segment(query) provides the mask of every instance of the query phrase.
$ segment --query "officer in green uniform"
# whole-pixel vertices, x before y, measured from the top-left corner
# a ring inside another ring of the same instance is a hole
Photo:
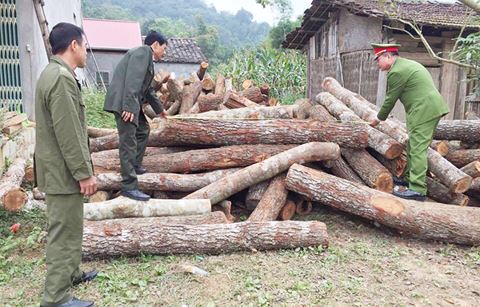
[[[75,77],[74,68],[84,67],[86,62],[86,47],[82,29],[72,24],[61,23],[54,26],[49,37],[54,56],[41,74],[37,83],[35,101],[36,130],[35,171],[36,182],[40,190],[46,193],[48,228],[46,251],[47,272],[44,293],[41,306],[92,306],[93,302],[79,300],[71,296],[70,291],[71,286],[96,278],[96,271],[84,273],[80,270],[82,238],[83,234],[83,196],[93,194],[96,190],[96,180],[94,176],[90,157],[85,119],[85,107],[82,101],[80,85]]]
[[[145,100],[150,104],[155,112],[165,119],[167,114],[151,86],[151,82],[154,75],[153,59],[157,61],[163,57],[167,43],[166,39],[159,33],[152,31],[145,38],[146,45],[129,50],[116,67],[105,98],[104,110],[114,113],[119,135],[119,154],[121,166],[122,184],[122,195],[136,200],[147,201],[150,196],[138,190],[137,175],[145,173],[146,169],[141,165],[147,144],[150,129],[140,104]]]
[[[408,185],[408,189],[394,191],[393,194],[406,199],[425,200],[427,191],[426,174],[428,167],[427,152],[440,118],[446,115],[449,111],[447,106],[434,84],[432,77],[426,68],[417,62],[397,56],[399,44],[372,44],[377,62],[380,70],[387,71],[387,91],[385,100],[375,120],[370,123],[374,127],[381,121],[385,121],[399,98],[404,107],[406,114],[406,121],[409,138],[407,146],[407,167],[404,178],[397,183],[401,185]]]

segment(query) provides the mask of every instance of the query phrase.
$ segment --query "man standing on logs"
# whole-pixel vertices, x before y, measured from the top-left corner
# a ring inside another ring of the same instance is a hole
[[[153,60],[158,61],[163,57],[167,44],[166,37],[152,30],[145,38],[145,46],[130,49],[115,68],[112,80],[107,92],[103,110],[114,113],[119,137],[119,152],[122,180],[122,195],[139,201],[148,201],[150,196],[138,190],[137,175],[145,173],[147,170],[142,166],[142,162],[146,147],[150,130],[148,123],[142,109],[142,104],[145,99],[156,113],[165,119],[167,114],[151,86],[154,75],[154,67]]]
[[[82,101],[80,85],[75,77],[74,69],[84,67],[86,63],[86,42],[82,29],[72,24],[59,23],[52,29],[49,38],[54,56],[41,74],[37,83],[35,105],[36,128],[35,171],[36,182],[40,190],[46,193],[48,228],[46,255],[47,272],[44,293],[41,306],[92,306],[94,302],[78,300],[70,295],[70,288],[79,283],[92,280],[97,274],[96,270],[83,274],[79,267],[81,261],[83,228],[83,196],[93,194],[96,190],[96,179],[93,175],[93,170],[88,145],[87,127],[85,120],[85,107]]]
[[[385,121],[399,98],[406,111],[406,121],[409,138],[407,145],[407,168],[405,172],[404,179],[396,180],[396,184],[409,187],[392,193],[399,197],[424,201],[427,192],[426,173],[428,168],[427,151],[440,119],[450,111],[434,84],[432,77],[426,68],[415,61],[403,58],[398,56],[399,44],[372,44],[376,60],[381,71],[387,71],[387,91],[385,100],[375,120],[371,121],[371,126],[376,126],[381,121]]]

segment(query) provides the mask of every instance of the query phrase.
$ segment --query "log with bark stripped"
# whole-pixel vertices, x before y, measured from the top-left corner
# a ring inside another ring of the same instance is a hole
[[[158,128],[151,131],[148,142],[148,146],[160,147],[169,146],[189,146],[193,145],[210,146],[220,146],[246,144],[301,144],[309,142],[321,142],[325,141],[338,143],[341,147],[364,148],[368,145],[367,125],[354,123],[328,123],[306,120],[285,120],[281,119],[275,120],[224,120],[181,118],[170,119],[158,121]],[[91,152],[118,148],[118,135],[114,135],[93,139],[90,144]]]
[[[203,198],[208,199],[215,204],[248,187],[255,184],[273,177],[287,170],[293,163],[303,163],[315,161],[328,160],[337,159],[340,155],[340,149],[338,145],[331,143],[320,143],[314,142],[301,145],[280,153],[265,160],[242,169],[215,182],[197,191],[186,196],[185,199],[194,199]]]
[[[288,172],[286,182],[286,188],[300,194],[314,201],[369,219],[396,229],[403,233],[425,239],[437,240],[452,243],[475,245],[480,245],[480,211],[476,208],[454,206],[437,203],[423,202],[402,199],[331,175],[299,165],[293,165]]]
[[[316,101],[322,105],[334,116],[341,121],[350,122],[364,122],[367,126],[369,137],[369,146],[384,156],[388,159],[393,159],[399,157],[404,149],[404,146],[395,140],[376,129],[371,127],[350,109],[341,101],[328,92],[324,92],[317,95]]]
[[[430,171],[444,184],[454,193],[462,193],[469,189],[472,178],[464,173],[444,158],[437,152],[429,147],[428,152],[428,166]],[[333,78],[326,77],[321,86],[343,102],[364,120],[369,122],[377,117],[378,112],[372,109],[372,104],[359,95],[352,92],[344,88]],[[393,138],[402,144],[406,144],[408,137],[403,124],[397,120],[391,118],[380,123],[376,128]]]
[[[8,168],[7,172],[5,174],[0,180],[0,196],[1,204],[5,210],[15,212],[21,210],[26,203],[28,199],[27,193],[21,188],[21,184],[25,175],[26,160],[22,158],[16,158],[13,162]]]
[[[268,186],[260,201],[253,211],[247,221],[255,222],[266,221],[271,221],[276,220],[285,203],[286,203],[288,191],[285,188],[285,178],[286,174],[281,174],[271,179]]]
[[[149,173],[138,175],[138,185],[140,190],[153,191],[169,191],[192,192],[204,187],[211,183],[216,181],[227,175],[235,172],[239,170],[237,167],[233,169],[217,170],[207,173],[185,174],[163,173]],[[103,173],[98,175],[97,176],[97,188],[100,190],[121,190],[121,178],[120,174],[112,173]]]
[[[83,257],[87,259],[126,256],[133,256],[141,254],[214,254],[227,253],[241,251],[254,251],[316,246],[328,247],[328,236],[325,224],[317,221],[307,222],[294,221],[278,222],[246,222],[227,224],[216,224],[206,225],[152,224],[147,228],[132,222],[127,229],[121,226],[105,227],[101,223],[97,228],[90,224],[84,230],[82,249]]]
[[[171,154],[164,154],[144,157],[142,165],[151,173],[189,173],[203,171],[207,171],[230,168],[247,166],[264,160],[272,156],[292,148],[296,145],[260,145],[238,145],[216,148],[192,150]],[[97,173],[108,172],[120,172],[120,161],[116,159],[99,159],[93,158],[92,162]]]
[[[146,202],[138,201],[121,196],[108,201],[93,203],[88,203],[84,204],[84,218],[88,220],[98,220],[122,218],[135,217],[152,217],[202,214],[211,212],[211,204],[209,200],[203,199],[174,200],[168,199],[151,199]]]

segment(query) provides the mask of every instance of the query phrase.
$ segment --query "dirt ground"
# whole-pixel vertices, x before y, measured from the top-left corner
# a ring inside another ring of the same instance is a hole
[[[74,296],[96,301],[96,306],[337,306],[480,306],[480,248],[475,248],[420,241],[412,238],[404,238],[392,230],[376,226],[372,223],[316,204],[315,213],[305,218],[323,221],[328,225],[331,246],[326,250],[315,248],[221,255],[146,256],[84,263],[84,269],[95,268],[101,272],[95,281],[75,288]],[[2,238],[0,264],[0,306],[29,306],[38,305],[42,290],[45,271],[43,243],[36,243],[42,236],[44,213],[39,212],[30,217],[6,217],[2,223],[6,225],[16,219],[24,219],[24,227],[15,240]],[[189,264],[207,271],[209,275],[205,277],[184,272],[181,264]],[[18,241],[13,249],[11,245]]]

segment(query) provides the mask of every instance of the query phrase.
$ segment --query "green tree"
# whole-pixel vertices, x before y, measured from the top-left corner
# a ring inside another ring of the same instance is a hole
[[[145,21],[142,26],[142,33],[147,34],[150,30],[154,30],[163,34],[168,38],[170,37],[183,38],[189,38],[193,36],[193,28],[189,25],[187,25],[184,21],[180,20],[174,20],[170,18],[166,17],[159,18],[151,19]]]
[[[285,39],[287,34],[294,30],[296,27],[300,26],[302,17],[300,17],[294,21],[287,19],[281,19],[270,31],[268,37],[268,44],[273,48],[280,49],[282,43]]]
[[[456,59],[473,67],[472,72],[469,79],[471,81],[475,81],[477,85],[473,94],[478,97],[480,97],[480,32],[474,32],[463,38],[458,38],[458,47],[454,55]]]

